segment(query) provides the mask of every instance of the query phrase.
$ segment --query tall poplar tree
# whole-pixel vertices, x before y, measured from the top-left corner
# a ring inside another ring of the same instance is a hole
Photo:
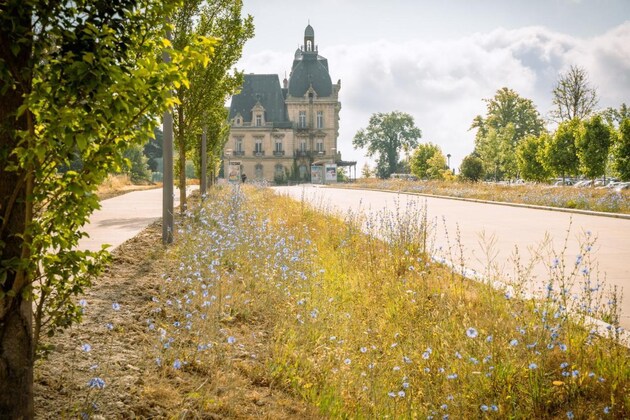
[[[208,161],[210,166],[221,151],[226,139],[227,116],[225,112],[225,101],[239,89],[243,82],[242,72],[235,70],[234,66],[241,56],[245,42],[253,37],[254,29],[252,16],[242,17],[242,0],[185,0],[173,16],[173,22],[175,26],[173,43],[176,48],[183,52],[198,36],[210,36],[219,38],[220,42],[215,48],[212,62],[207,66],[198,66],[190,71],[189,83],[178,86],[175,94],[180,102],[175,106],[174,119],[175,143],[178,149],[178,164],[180,195],[180,209],[184,212],[186,205],[186,179],[185,168],[187,156],[196,162],[200,162],[200,150],[199,141],[202,131],[206,128],[208,141],[207,150],[210,155]]]

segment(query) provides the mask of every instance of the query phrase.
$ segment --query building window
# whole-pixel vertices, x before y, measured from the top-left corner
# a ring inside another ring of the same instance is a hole
[[[262,115],[258,114],[257,114],[255,118],[255,125],[259,127],[262,126]]]
[[[299,128],[306,128],[306,111],[299,111]]]
[[[301,165],[300,167],[299,165],[299,173],[300,179],[306,179],[307,177],[307,168],[305,165]]]
[[[282,140],[283,139],[277,138],[275,140],[275,151],[277,152],[281,152],[283,151],[283,147]]]
[[[305,152],[307,151],[307,146],[305,138],[300,141],[300,151]]]
[[[243,150],[243,139],[240,137],[239,137],[235,139],[235,151],[238,152],[242,152]]]
[[[262,153],[263,151],[263,149],[262,138],[255,138],[255,147],[254,152],[257,153]]]
[[[318,129],[322,129],[324,127],[323,118],[323,113],[322,111],[318,111],[317,114],[317,127]]]
[[[255,178],[258,179],[262,179],[263,177],[263,166],[262,164],[259,164],[255,165]]]
[[[276,165],[275,166],[275,178],[278,179],[283,179],[285,174],[285,171],[283,165],[279,164],[278,164]]]
[[[324,147],[323,142],[322,140],[318,140],[316,144],[316,150],[319,154],[319,152],[324,152]]]

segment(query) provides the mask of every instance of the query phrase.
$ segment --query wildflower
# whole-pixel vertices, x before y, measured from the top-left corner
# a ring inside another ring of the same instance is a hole
[[[473,339],[477,337],[478,336],[478,332],[475,328],[471,327],[466,330],[466,334],[469,338],[473,338]]]
[[[518,340],[516,339],[512,339],[509,344],[510,344],[510,346],[514,347],[518,345]]]
[[[588,275],[589,273],[589,269],[586,267],[584,267],[581,271],[583,275]]]
[[[496,412],[498,411],[498,407],[495,405],[491,405],[491,410]]]
[[[571,374],[574,378],[575,377],[579,376],[579,370],[573,370]]]
[[[361,347],[360,349],[361,353],[365,353],[367,352],[367,348],[365,347]]]
[[[564,369],[564,368],[568,367],[569,364],[567,362],[563,362],[560,366],[560,368]]]
[[[552,268],[554,268],[554,269],[558,267],[559,263],[559,259],[558,258],[554,258],[552,262]]]
[[[531,370],[537,369],[537,367],[538,367],[536,363],[530,363],[529,368]]]
[[[392,398],[394,398],[396,395],[396,393],[394,392],[388,392],[388,396]]]
[[[402,386],[404,389],[408,389],[410,385],[408,382],[404,382],[403,381]]]
[[[227,340],[228,344],[234,344],[236,342],[236,338],[232,336],[229,336]]]
[[[182,366],[182,364],[180,360],[178,359],[176,359],[173,364],[173,367],[176,369],[180,369]]]
[[[406,394],[404,390],[400,390],[398,393],[398,397],[403,398],[407,395]]]
[[[610,412],[610,407],[606,406],[607,407],[604,407],[603,411],[605,414],[609,414]]]
[[[447,410],[448,409],[448,405],[446,404],[442,404],[440,408],[443,410]]]
[[[161,358],[159,357],[158,356],[155,360],[157,366],[161,366]]]
[[[86,343],[82,345],[82,350],[85,352],[90,352],[91,350],[91,345]]]
[[[103,389],[105,386],[105,381],[102,379],[98,377],[96,377],[91,379],[90,379],[87,384],[89,388]]]
[[[351,364],[351,360],[350,358],[346,358],[344,361],[344,362],[346,365],[350,365]]]
[[[408,357],[407,356],[403,356],[403,361],[408,364],[412,363],[411,359]]]
[[[87,305],[87,301],[85,299],[81,299],[80,301],[79,299],[79,305],[82,307],[86,307]]]
[[[120,309],[120,305],[116,302],[115,301],[112,305],[112,309],[116,311],[119,311]]]
[[[454,374],[447,375],[447,379],[451,380],[456,379],[457,379],[458,375],[456,373],[452,373]]]
[[[568,411],[566,414],[568,419],[574,419],[575,416],[574,415],[572,411]]]
[[[422,356],[422,357],[424,360],[428,360],[430,356],[430,353],[427,351],[425,351]]]
[[[560,344],[559,347],[561,351],[566,352],[567,350],[567,346],[564,344]]]
[[[582,255],[578,255],[576,258],[576,262],[575,264],[576,266],[581,264],[583,258]]]
[[[487,342],[489,343],[493,341],[493,337],[494,336],[491,335],[487,336],[486,341]]]
[[[455,353],[456,358],[461,359],[462,359],[462,355],[458,352]]]
[[[485,405],[481,405],[480,407],[481,411],[487,412],[489,409],[489,407],[488,406],[484,404]]]
[[[393,369],[393,371],[400,371],[400,367],[399,366],[395,366]]]
[[[452,401],[454,400],[454,396],[451,394],[450,393],[447,397],[447,400]]]

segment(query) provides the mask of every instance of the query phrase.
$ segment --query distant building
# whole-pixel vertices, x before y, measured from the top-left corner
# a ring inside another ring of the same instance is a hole
[[[319,162],[334,162],[340,160],[337,145],[339,126],[339,114],[341,107],[338,96],[342,81],[332,84],[327,59],[318,54],[313,28],[308,24],[304,34],[304,45],[296,51],[289,79],[285,78],[281,87],[278,76],[266,74],[246,74],[241,92],[232,98],[229,115],[230,133],[225,149],[224,173],[227,173],[227,164],[239,163],[242,172],[251,180],[277,181],[291,179],[309,180],[311,164]]]

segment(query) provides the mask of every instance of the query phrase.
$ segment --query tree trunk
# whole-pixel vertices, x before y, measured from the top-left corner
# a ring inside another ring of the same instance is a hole
[[[0,266],[6,278],[0,282],[0,338],[0,419],[33,419],[33,351],[31,319],[32,315],[31,301],[23,297],[22,291],[29,285],[23,281],[28,279],[28,274],[8,264],[11,260],[16,261],[29,255],[24,250],[23,235],[30,216],[27,194],[26,172],[22,170],[7,171],[8,166],[16,162],[12,153],[19,141],[17,130],[28,130],[26,115],[16,119],[16,111],[23,102],[23,98],[30,90],[32,42],[31,25],[32,10],[29,2],[10,1],[0,4],[0,60],[8,72],[3,75],[2,86],[9,88],[0,90]],[[11,50],[16,46],[21,46],[15,53]]]
[[[178,141],[179,149],[179,166],[180,170],[179,177],[180,199],[180,213],[183,215],[186,209],[186,150],[184,126],[184,122],[183,107],[180,107],[178,114],[178,133],[179,143]]]

